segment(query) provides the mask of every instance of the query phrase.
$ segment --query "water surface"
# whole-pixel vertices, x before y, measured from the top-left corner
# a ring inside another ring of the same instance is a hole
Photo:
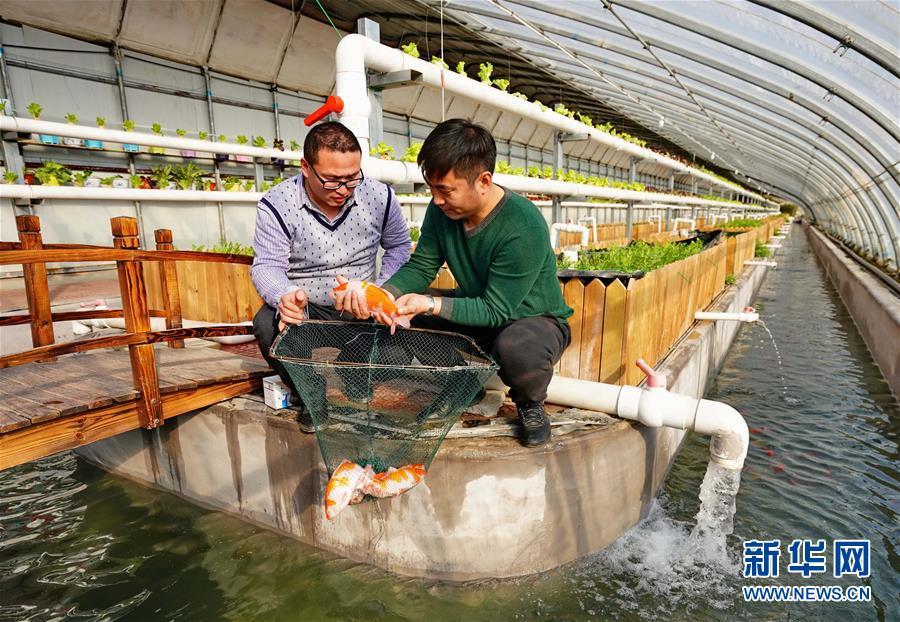
[[[0,473],[0,620],[533,620],[900,620],[900,543],[898,451],[900,411],[845,309],[797,228],[777,257],[781,266],[766,278],[756,304],[780,348],[784,369],[780,370],[769,338],[761,327],[744,326],[708,397],[730,402],[745,415],[751,428],[751,447],[737,500],[734,533],[722,547],[690,536],[699,503],[697,495],[706,467],[709,444],[703,439],[689,436],[649,517],[604,552],[561,569],[527,579],[460,586],[398,578],[379,570],[325,555],[295,541],[97,470],[67,453]],[[873,568],[870,580],[802,579],[784,573],[786,550],[783,546],[782,576],[770,584],[871,584],[874,601],[860,604],[744,604],[741,595],[741,542],[751,538],[763,539],[832,538],[868,538],[872,541]]]

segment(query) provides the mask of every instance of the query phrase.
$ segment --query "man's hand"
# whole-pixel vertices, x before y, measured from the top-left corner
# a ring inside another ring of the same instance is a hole
[[[395,301],[398,308],[397,316],[407,316],[411,318],[414,316],[428,311],[430,305],[427,295],[411,293],[402,296]],[[435,313],[438,311],[435,308]]]
[[[335,310],[342,312],[348,312],[353,315],[356,319],[363,320],[368,319],[371,314],[366,302],[365,295],[361,288],[353,287],[333,294],[335,301]],[[343,276],[337,276],[337,280],[339,284],[344,284],[349,282],[347,278]]]
[[[306,309],[308,302],[308,296],[304,290],[299,289],[285,293],[281,298],[278,305],[279,317],[279,332],[284,329],[286,325],[299,323],[306,319]]]

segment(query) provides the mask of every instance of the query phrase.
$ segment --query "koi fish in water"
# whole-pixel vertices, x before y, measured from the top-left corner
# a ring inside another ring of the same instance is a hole
[[[380,498],[396,496],[405,492],[417,485],[425,476],[426,470],[423,464],[414,464],[396,468],[392,467],[382,473],[375,473],[371,466],[364,467],[345,459],[334,472],[326,487],[325,496],[325,511],[327,520],[331,520],[350,503],[359,503],[366,494]]]
[[[358,290],[363,292],[365,297],[366,303],[370,310],[375,311],[380,311],[393,318],[396,324],[405,328],[410,328],[410,323],[409,318],[397,315],[398,308],[391,298],[387,291],[370,282],[364,281],[350,281],[345,283],[341,283],[332,290],[332,296],[339,292]],[[394,326],[391,327],[393,334]]]

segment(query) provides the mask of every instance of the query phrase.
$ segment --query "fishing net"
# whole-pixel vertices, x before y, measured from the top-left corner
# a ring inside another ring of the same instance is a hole
[[[448,431],[497,367],[469,338],[453,333],[416,329],[400,329],[392,336],[388,327],[371,323],[309,320],[289,327],[278,336],[272,347],[272,355],[284,365],[311,416],[322,455],[330,475],[345,458],[362,466],[371,465],[376,473],[411,464],[423,464],[427,468]]]

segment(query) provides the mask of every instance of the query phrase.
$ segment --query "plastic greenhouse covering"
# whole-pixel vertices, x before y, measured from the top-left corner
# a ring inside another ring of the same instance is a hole
[[[445,14],[516,52],[566,82],[595,95],[598,100],[684,148],[734,172],[737,179],[802,205],[811,216],[836,234],[895,267],[900,252],[898,210],[898,128],[900,59],[897,46],[900,4],[893,2],[710,2],[617,0],[592,2],[516,0],[459,0],[445,5]]]

